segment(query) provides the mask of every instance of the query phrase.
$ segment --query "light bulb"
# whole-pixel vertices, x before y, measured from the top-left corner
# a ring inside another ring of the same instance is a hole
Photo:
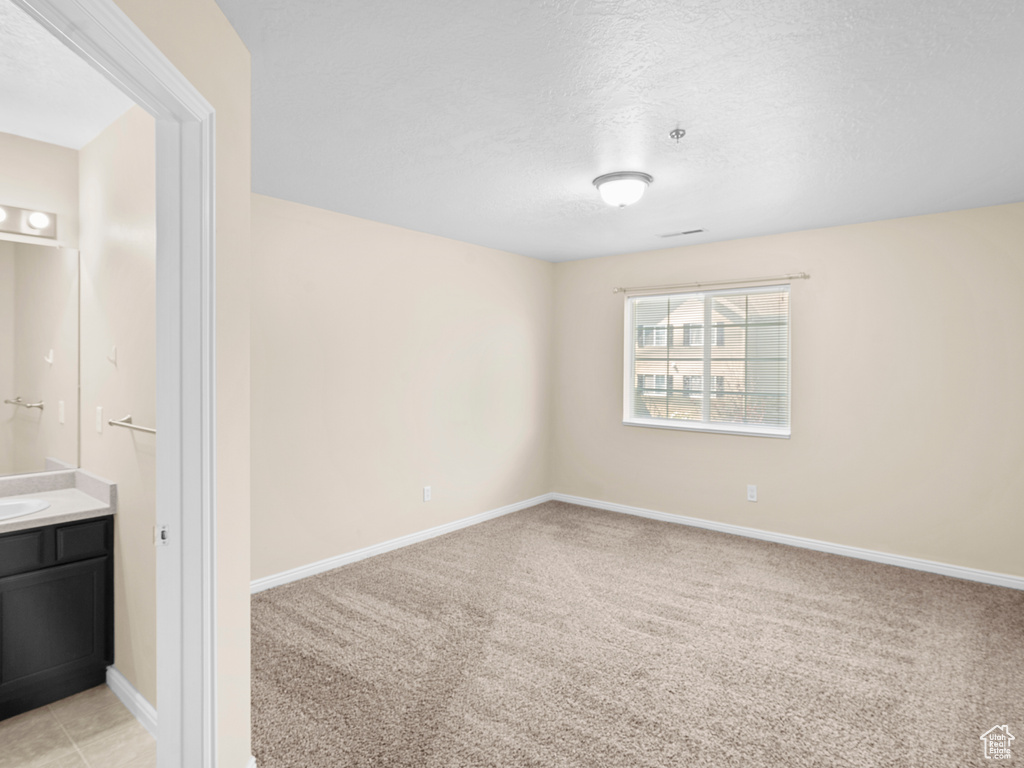
[[[6,220],[7,216],[7,212],[5,208],[0,207],[0,223],[1,223]]]
[[[624,207],[635,203],[641,199],[653,179],[650,175],[639,172],[616,172],[603,175],[595,179],[593,183],[597,188],[603,201],[609,205],[616,207]]]
[[[50,218],[47,214],[40,212],[33,212],[28,218],[29,226],[37,230],[42,230],[48,227],[50,223]]]

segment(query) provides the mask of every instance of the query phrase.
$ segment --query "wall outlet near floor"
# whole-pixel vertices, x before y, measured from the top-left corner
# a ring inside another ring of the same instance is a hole
[[[747,500],[751,502],[757,502],[757,486],[748,484],[747,487]]]
[[[431,486],[423,486],[423,501],[428,503],[431,499]]]

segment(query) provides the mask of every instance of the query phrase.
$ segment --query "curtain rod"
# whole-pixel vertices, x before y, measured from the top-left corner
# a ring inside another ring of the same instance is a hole
[[[695,282],[684,284],[624,288],[618,287],[613,289],[613,293],[626,293],[656,291],[726,285],[768,282],[783,280],[810,279],[810,275],[805,272],[795,273],[775,276],[752,278]]]

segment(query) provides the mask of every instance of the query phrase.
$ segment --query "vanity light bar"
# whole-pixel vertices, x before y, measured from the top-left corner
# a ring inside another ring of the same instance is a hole
[[[55,239],[57,235],[57,218],[55,214],[36,210],[26,209],[8,205],[0,205],[0,232],[46,238]]]

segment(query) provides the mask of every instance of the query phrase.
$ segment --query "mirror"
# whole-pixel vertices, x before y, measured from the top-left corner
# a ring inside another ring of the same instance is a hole
[[[77,251],[50,246],[0,240],[0,410],[0,476],[78,467],[79,343],[79,260]]]

